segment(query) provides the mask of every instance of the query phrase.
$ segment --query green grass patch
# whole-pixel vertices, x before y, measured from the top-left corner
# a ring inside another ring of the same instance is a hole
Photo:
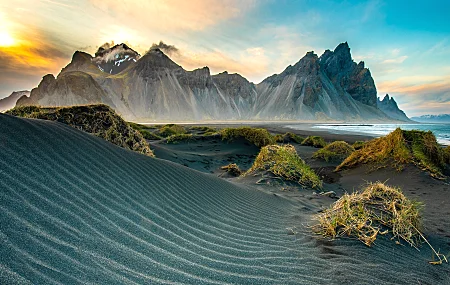
[[[360,149],[354,152],[337,167],[336,171],[347,168],[355,167],[360,164],[372,164],[377,167],[384,167],[389,165],[393,165],[399,171],[403,169],[406,164],[413,163],[420,168],[429,172],[434,177],[443,179],[442,170],[445,165],[445,155],[443,150],[438,144],[435,137],[431,131],[428,132],[415,130],[408,131],[398,128],[386,136],[375,139],[368,142]]]
[[[278,134],[274,136],[275,140],[279,143],[294,143],[301,144],[304,139],[304,138],[301,137],[291,132],[288,132],[284,134]]]
[[[322,148],[326,146],[327,144],[323,138],[319,136],[308,136],[308,137],[304,139],[301,143],[303,145],[308,146],[312,146],[316,148]]]
[[[298,155],[294,147],[288,144],[289,145],[270,145],[266,146],[261,149],[252,166],[244,175],[248,175],[259,170],[263,170],[268,171],[279,177],[281,177],[287,180],[298,182],[300,184],[307,187],[318,188],[322,188],[322,182],[316,174]]]
[[[160,140],[163,138],[150,131],[143,129],[142,129],[138,131],[143,135],[143,136],[145,139],[150,140]]]
[[[239,138],[243,138],[258,147],[266,146],[275,143],[275,138],[265,129],[259,128],[243,127],[238,128],[227,128],[220,130],[220,134],[223,140],[232,141]]]
[[[192,141],[195,140],[195,139],[192,134],[174,134],[176,135],[172,135],[168,137],[167,138],[166,143],[169,144],[173,144],[184,141],[184,142],[188,141]]]
[[[161,126],[160,129],[155,132],[155,134],[161,137],[166,138],[173,135],[183,134],[187,133],[187,131],[183,126],[172,124]]]
[[[341,161],[347,157],[353,152],[355,151],[355,149],[347,143],[344,141],[336,141],[334,142],[329,144],[324,147],[313,154],[313,158],[322,159],[328,162],[329,161],[337,161],[341,160]]]
[[[366,143],[366,141],[355,141],[357,142],[353,143],[353,145],[352,145],[355,150],[358,150],[362,148]]]
[[[447,146],[447,147],[443,149],[444,157],[444,159],[447,164],[450,164],[450,146]]]
[[[60,122],[88,133],[93,134],[110,142],[126,149],[132,150],[150,156],[154,156],[148,144],[140,132],[134,129],[113,110],[109,106],[101,104],[95,105],[76,106],[64,107],[48,107],[26,106],[17,107],[7,112],[11,115],[28,118],[33,118]]]
[[[196,131],[203,134],[206,133],[214,133],[218,131],[214,128],[213,128],[206,126],[192,126],[187,130],[192,131]]]

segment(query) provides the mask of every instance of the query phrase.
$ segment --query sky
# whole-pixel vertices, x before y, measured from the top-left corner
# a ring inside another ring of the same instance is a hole
[[[363,61],[370,70],[375,81],[379,98],[389,93],[408,116],[427,114],[450,113],[450,16],[450,0],[434,1],[390,1],[372,0],[368,1],[278,0],[79,0],[0,0],[0,98],[8,96],[12,91],[30,90],[38,85],[42,77],[49,73],[57,75],[63,67],[69,63],[74,51],[79,50],[94,54],[98,47],[105,43],[126,43],[141,54],[145,53],[153,43],[163,42],[176,48],[169,55],[174,61],[188,70],[208,66],[213,74],[226,70],[230,73],[238,73],[257,84],[269,75],[282,72],[289,64],[294,64],[310,50],[320,55],[327,49],[334,49],[339,43],[348,41],[355,62]]]

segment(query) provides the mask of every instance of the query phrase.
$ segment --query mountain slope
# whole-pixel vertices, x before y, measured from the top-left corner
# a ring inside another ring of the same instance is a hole
[[[167,120],[171,121],[214,120],[314,120],[327,121],[331,120],[358,121],[388,121],[393,119],[378,109],[375,86],[369,70],[365,68],[363,62],[357,64],[352,60],[348,43],[342,43],[333,51],[327,50],[320,58],[312,52],[308,52],[297,64],[288,67],[280,74],[273,75],[256,85],[237,74],[229,74],[225,72],[212,76],[208,67],[187,71],[167,57],[159,48],[153,48],[137,60],[126,60],[127,66],[110,74],[96,65],[96,58],[123,58],[134,52],[125,45],[116,46],[108,50],[99,51],[96,57],[80,52],[75,53],[72,60],[53,81],[47,78],[33,91],[29,100],[20,100],[17,104],[64,105],[95,103],[105,103],[112,107],[128,120]],[[63,79],[70,74],[72,79],[70,83]],[[74,84],[80,84],[86,88],[75,88]],[[65,84],[57,84],[62,80]],[[47,84],[52,81],[56,84]]]
[[[377,99],[377,104],[378,108],[382,111],[389,117],[393,119],[401,121],[409,122],[411,121],[402,110],[399,109],[397,104],[393,97],[389,98],[389,96],[387,93],[383,99],[384,100]]]
[[[19,99],[23,96],[29,97],[30,95],[30,91],[18,91],[14,92],[10,95],[2,99],[0,99],[0,112],[3,112],[8,110],[14,107]]]

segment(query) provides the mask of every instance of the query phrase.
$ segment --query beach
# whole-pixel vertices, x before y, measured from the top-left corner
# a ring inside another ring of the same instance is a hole
[[[3,150],[0,154],[2,195],[0,201],[2,240],[0,278],[2,284],[55,284],[59,283],[150,284],[423,284],[449,284],[450,269],[446,263],[440,266],[428,264],[432,254],[426,246],[418,250],[406,245],[398,245],[386,238],[379,238],[372,248],[352,239],[328,240],[314,234],[310,228],[312,216],[335,201],[333,197],[318,195],[316,190],[255,183],[256,177],[236,178],[221,177],[220,166],[227,157],[247,167],[258,150],[244,142],[209,141],[172,144],[151,143],[157,159],[120,148],[99,138],[59,123],[0,115],[0,141]],[[450,242],[448,218],[448,185],[408,169],[399,175],[386,172],[367,173],[361,169],[336,174],[328,170],[331,166],[309,159],[315,148],[295,145],[298,152],[314,168],[324,168],[324,190],[333,190],[338,195],[356,188],[366,180],[380,179],[402,187],[407,195],[427,201],[424,216],[427,227],[425,233],[432,244],[443,252],[450,252]],[[356,139],[360,138],[322,134],[328,139]],[[200,161],[216,160],[207,168]]]

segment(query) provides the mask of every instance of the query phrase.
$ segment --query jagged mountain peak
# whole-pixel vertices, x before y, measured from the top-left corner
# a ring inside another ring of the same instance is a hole
[[[92,58],[92,63],[95,64],[100,71],[111,74],[118,74],[132,65],[140,58],[140,54],[122,42],[121,44],[115,45],[111,47],[108,43],[98,48],[94,58]]]
[[[377,100],[377,107],[387,115],[391,118],[403,121],[410,121],[409,119],[403,111],[399,109],[397,104],[393,97],[390,97],[387,93],[382,100],[379,97]]]

